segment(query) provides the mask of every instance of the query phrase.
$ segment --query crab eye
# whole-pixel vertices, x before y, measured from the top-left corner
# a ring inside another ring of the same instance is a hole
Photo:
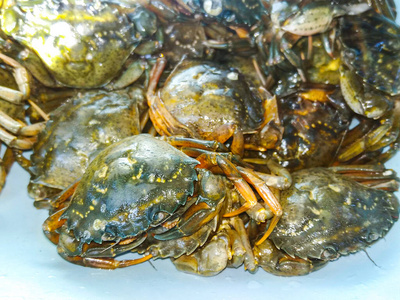
[[[338,257],[338,253],[337,253],[336,249],[332,248],[333,247],[330,247],[326,248],[323,252],[321,256],[324,259],[334,259]]]
[[[108,232],[105,232],[102,236],[102,240],[105,241],[111,241],[115,239],[115,235],[112,234]]]
[[[154,215],[153,220],[153,225],[157,225],[164,221],[167,218],[168,214],[164,212],[158,212],[158,213]]]

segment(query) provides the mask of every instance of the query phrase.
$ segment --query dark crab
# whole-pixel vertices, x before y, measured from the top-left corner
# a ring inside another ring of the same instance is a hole
[[[38,141],[34,146],[29,169],[31,176],[30,184],[28,189],[30,194],[35,200],[35,205],[44,204],[40,200],[47,200],[53,195],[61,191],[81,177],[91,160],[102,150],[108,146],[126,137],[140,133],[140,119],[138,106],[144,101],[144,96],[140,87],[131,87],[131,88],[115,92],[93,91],[82,93],[70,99],[56,110],[50,114],[50,119],[47,123],[45,128],[38,137]]]
[[[330,166],[335,160],[351,122],[352,118],[352,113],[345,103],[338,89],[334,86],[324,85],[317,85],[313,86],[300,88],[295,93],[291,93],[283,97],[278,97],[278,105],[279,117],[283,131],[282,137],[277,143],[276,147],[265,152],[256,151],[247,151],[245,160],[250,162],[263,164],[264,159],[271,156],[278,160],[282,166],[292,171],[307,168],[319,166]]]
[[[42,1],[2,1],[0,29],[12,40],[3,41],[0,46],[1,51],[21,62],[42,83],[47,86],[65,86],[87,88],[99,87],[105,85],[122,73],[118,80],[108,86],[112,88],[120,88],[136,80],[144,70],[144,63],[139,59],[130,60],[129,58],[133,52],[147,55],[161,46],[157,38],[152,38],[158,34],[157,20],[154,14],[146,10],[135,1],[102,1],[98,0],[86,2],[41,0]]]
[[[165,141],[158,140],[148,135],[137,135],[120,141],[105,149],[93,160],[78,185],[68,189],[52,204],[58,209],[44,224],[44,231],[50,239],[57,244],[60,255],[69,261],[87,266],[103,268],[114,268],[125,267],[143,261],[131,260],[114,260],[115,256],[135,249],[143,243],[150,252],[145,258],[170,256],[174,257],[194,251],[201,243],[203,234],[209,235],[207,224],[221,212],[225,212],[231,190],[243,196],[245,203],[242,207],[224,214],[225,217],[231,217],[252,208],[257,208],[253,218],[262,223],[268,216],[265,207],[259,205],[256,197],[246,181],[253,185],[263,199],[275,204],[273,212],[280,214],[275,197],[264,182],[253,177],[250,169],[236,167],[225,153],[211,152],[193,148],[182,148],[182,152]],[[210,150],[215,149],[224,150],[224,145],[213,142],[207,142],[182,138],[167,138],[168,141],[176,146],[194,146]],[[183,248],[173,240],[186,237],[190,240],[193,233],[201,236],[194,239],[197,246],[193,249],[193,242]],[[157,242],[146,243],[146,236],[159,241],[172,241],[173,249]],[[267,235],[272,230],[279,218],[275,216],[272,220]],[[76,189],[69,205],[66,200],[73,189]],[[224,176],[213,174],[210,169],[224,173]],[[226,182],[232,187],[231,180],[235,188],[226,189]],[[190,208],[180,209],[190,202]],[[184,152],[189,153],[197,159],[187,156]],[[232,161],[241,162],[233,156]]]
[[[340,163],[365,164],[383,163],[387,161],[395,155],[399,149],[400,133],[400,101],[395,101],[393,109],[377,120],[373,120],[365,117],[359,117],[360,123],[346,134],[341,148],[336,159]]]
[[[279,197],[285,208],[283,214],[285,218],[281,220],[268,239],[259,239],[259,233],[263,233],[265,224],[258,225],[251,217],[247,222],[245,234],[253,246],[252,254],[244,253],[234,236],[240,229],[232,233],[227,223],[234,224],[237,220],[231,219],[223,224],[215,236],[203,246],[190,255],[184,255],[173,261],[178,269],[189,273],[208,276],[213,276],[231,264],[235,268],[237,263],[247,259],[252,261],[255,266],[275,275],[284,276],[294,276],[305,275],[320,269],[330,261],[339,257],[362,250],[384,236],[390,229],[399,216],[399,203],[393,192],[398,189],[398,179],[392,170],[385,170],[382,166],[342,166],[330,169],[324,168],[305,169],[293,173],[293,185],[281,192]]]
[[[348,1],[345,3],[339,3],[332,1],[279,1],[270,1],[267,5],[269,13],[268,20],[258,24],[257,28],[253,32],[252,37],[256,46],[259,50],[259,60],[262,67],[267,70],[285,67],[286,68],[295,67],[301,78],[305,82],[307,78],[303,61],[293,48],[302,37],[308,37],[311,42],[313,34],[321,34],[324,42],[324,47],[328,53],[332,54],[332,43],[330,35],[331,29],[335,27],[335,20],[339,17],[345,15],[356,15],[370,8],[367,3],[360,3],[357,1]]]
[[[400,46],[400,27],[394,22],[377,13],[371,11],[359,16],[349,17],[344,17],[340,23],[341,32],[340,36],[342,64],[341,71],[341,86],[343,94],[346,100],[355,112],[366,117],[376,119],[380,117],[392,108],[394,100],[392,97],[400,94],[400,78],[398,75],[400,71],[400,58],[399,54]]]
[[[289,189],[282,191],[280,200],[284,209],[283,217],[269,238],[277,248],[281,249],[287,256],[282,262],[304,260],[306,265],[313,264],[319,264],[327,261],[334,260],[343,255],[347,255],[364,249],[386,235],[399,216],[399,203],[393,192],[398,189],[398,179],[392,170],[386,170],[380,166],[369,166],[356,166],[338,167],[334,169],[316,168],[306,169],[293,173],[293,184]],[[286,276],[307,274],[311,270],[307,267],[299,272],[296,267],[293,273],[285,271],[280,273],[279,264],[273,273]],[[264,241],[260,241],[255,244],[260,246]]]

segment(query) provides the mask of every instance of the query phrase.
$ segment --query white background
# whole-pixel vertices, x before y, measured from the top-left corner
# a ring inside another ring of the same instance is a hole
[[[400,224],[396,224],[384,239],[367,249],[369,255],[377,265],[373,264],[364,252],[341,258],[317,272],[301,277],[287,278],[270,275],[261,269],[255,274],[247,273],[242,267],[238,269],[227,269],[215,277],[208,278],[190,275],[177,271],[169,260],[158,260],[140,265],[114,271],[85,268],[67,262],[58,256],[55,246],[49,242],[42,232],[41,226],[47,215],[47,211],[35,209],[25,190],[30,177],[16,164],[12,169],[5,188],[0,196],[0,299],[109,299],[113,298],[124,299],[248,299],[306,299],[400,299]],[[386,165],[400,173],[400,154]]]

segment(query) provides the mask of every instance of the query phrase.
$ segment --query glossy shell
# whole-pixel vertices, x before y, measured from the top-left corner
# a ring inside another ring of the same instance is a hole
[[[64,189],[82,176],[90,161],[102,150],[108,146],[124,138],[140,132],[139,119],[139,114],[137,106],[137,101],[143,100],[132,97],[134,89],[130,95],[127,91],[122,91],[111,93],[100,91],[87,92],[69,100],[50,115],[50,119],[38,138],[39,142],[35,144],[31,158],[32,164],[31,170],[33,174],[31,180],[30,190],[31,196],[37,199],[46,197],[46,188]]]
[[[362,15],[344,17],[341,21],[341,35],[342,53],[343,61],[349,66],[354,69],[357,74],[362,77],[365,82],[371,85],[375,88],[392,96],[400,94],[400,28],[396,23],[379,14],[370,11]]]
[[[257,128],[263,122],[263,115],[261,111],[261,99],[251,91],[243,76],[238,71],[216,63],[211,62],[189,61],[185,60],[178,65],[170,75],[163,88],[160,95],[168,110],[179,122],[187,126],[202,136],[212,133],[221,126],[231,124],[236,125],[244,131],[252,131]]]
[[[89,88],[102,86],[110,81],[120,70],[131,53],[139,44],[142,39],[153,34],[157,28],[155,16],[135,4],[130,4],[130,8],[119,5],[117,1],[59,1],[44,0],[40,1],[15,1],[15,4],[10,1],[3,1],[3,10],[1,14],[0,25],[3,31],[17,41],[35,52],[45,64],[57,81],[66,86]]]
[[[324,102],[306,100],[296,94],[279,99],[279,106],[280,116],[284,131],[281,141],[277,147],[273,151],[273,155],[283,166],[293,170],[305,168],[324,166],[328,166],[334,161],[336,153],[350,124],[351,119],[350,112],[343,109],[339,109],[328,100]]]
[[[158,140],[148,135],[137,135],[123,140],[114,144],[103,151],[93,160],[79,184],[69,207],[62,217],[67,219],[68,229],[73,230],[76,238],[82,243],[88,243],[92,241],[100,243],[104,240],[136,236],[146,230],[151,226],[159,224],[176,211],[180,206],[185,204],[187,199],[194,191],[194,183],[197,179],[197,174],[194,168],[199,162],[189,157],[166,142]]]
[[[399,204],[397,198],[391,193],[370,188],[355,182],[350,179],[332,172],[327,169],[317,168],[301,170],[292,174],[293,184],[291,188],[282,192],[281,197],[281,202],[283,209],[283,215],[270,237],[277,247],[292,256],[296,256],[304,259],[313,258],[327,260],[358,251],[363,249],[385,235],[399,217]]]

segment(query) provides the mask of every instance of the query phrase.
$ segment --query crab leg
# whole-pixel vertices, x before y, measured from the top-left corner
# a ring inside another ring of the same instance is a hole
[[[117,260],[113,258],[96,258],[88,257],[74,256],[70,256],[59,246],[57,249],[60,256],[69,262],[87,267],[106,269],[112,269],[123,268],[142,263],[154,257],[150,254],[138,259],[122,260]]]
[[[182,137],[172,136],[170,137],[161,137],[161,139],[168,141],[170,144],[176,147],[189,147],[202,149],[211,151],[220,152],[228,152],[229,150],[224,144],[217,141],[198,140],[196,139]]]
[[[386,169],[381,165],[350,165],[346,166],[330,167],[331,170],[342,175],[349,177],[353,180],[373,188],[378,189],[389,191],[397,191],[399,187],[399,183],[396,174],[393,170]]]
[[[154,126],[158,132],[162,135],[175,135],[177,134],[186,136],[197,137],[190,129],[182,124],[177,120],[171,114],[167,109],[161,98],[157,95],[156,90],[157,84],[168,61],[164,58],[159,58],[153,68],[150,74],[150,79],[147,93],[146,94],[148,102],[149,110],[149,114]]]
[[[74,194],[77,187],[80,181],[81,180],[78,180],[72,184],[64,190],[60,196],[59,196],[51,203],[53,208],[59,208]]]
[[[228,179],[232,181],[236,188],[242,196],[247,202],[240,208],[224,215],[224,217],[230,217],[238,215],[253,207],[257,204],[257,199],[252,189],[243,178],[240,174],[237,169],[229,160],[222,156],[217,153],[205,153],[196,158],[200,163],[196,168],[205,168],[209,169],[217,165],[223,172]]]
[[[113,258],[119,255],[127,252],[132,250],[142,243],[147,238],[147,234],[144,234],[141,236],[127,238],[118,242],[113,243],[108,248],[102,245],[91,247],[84,251],[84,253],[80,256],[84,257],[97,258]],[[92,244],[99,245],[95,243],[94,243]]]
[[[26,69],[20,64],[16,61],[5,55],[0,52],[0,57],[3,61],[9,65],[14,68],[13,74],[18,86],[20,91],[13,91],[5,87],[1,87],[0,91],[0,95],[5,99],[10,102],[18,104],[22,103],[22,101],[28,97],[30,93],[29,80],[29,75]]]
[[[268,186],[272,186],[278,189],[282,190],[290,187],[292,183],[292,178],[289,172],[284,168],[277,163],[271,160],[258,158],[249,158],[244,160],[245,162],[262,165],[266,165],[269,169],[274,175],[267,174],[255,171],[254,172],[257,176],[265,182]]]
[[[217,185],[216,180],[216,176],[207,171],[202,176],[200,183],[200,188],[199,195],[196,202],[191,205],[178,220],[176,226],[164,233],[155,235],[154,237],[159,240],[168,240],[175,239],[194,234],[200,228],[209,222],[219,214],[223,206],[225,198],[225,193],[221,193],[218,199],[213,195],[207,194],[207,186],[213,185]]]
[[[0,129],[0,140],[4,142],[7,146],[24,150],[27,150],[32,149],[34,142],[35,144],[36,138],[32,137],[33,138],[18,138],[15,136],[7,132],[1,128]]]
[[[45,126],[44,122],[37,123],[32,125],[21,124],[20,122],[16,121],[3,112],[1,110],[0,112],[0,124],[12,133],[27,136],[34,136],[38,134],[44,127]]]
[[[9,148],[7,148],[4,154],[3,159],[0,159],[0,193],[2,189],[3,189],[7,175],[9,172],[11,168],[11,167],[15,160],[14,157],[12,150]]]
[[[253,252],[250,243],[246,229],[244,225],[243,220],[238,217],[235,217],[230,220],[230,222],[238,234],[242,243],[242,244],[246,251],[245,252],[245,260],[244,258],[245,269],[246,269],[253,273],[257,270],[257,266]]]
[[[65,219],[61,220],[60,219],[61,215],[63,214],[66,209],[66,207],[64,208],[59,210],[50,216],[46,219],[42,226],[42,229],[47,238],[53,243],[57,245],[58,244],[60,235],[55,231],[58,229],[64,224],[66,220]]]
[[[372,146],[378,143],[385,136],[392,126],[391,122],[385,122],[377,128],[369,132],[355,141],[349,145],[339,154],[338,159],[339,162],[343,162],[348,161],[353,158],[362,153],[362,152],[368,150]]]
[[[263,180],[262,180],[251,170],[239,167],[237,169],[246,181],[252,184],[262,198],[271,210],[274,215],[271,221],[268,229],[260,240],[256,242],[256,246],[257,245],[261,244],[271,233],[276,226],[279,220],[283,213],[282,208],[278,200],[268,187]]]

